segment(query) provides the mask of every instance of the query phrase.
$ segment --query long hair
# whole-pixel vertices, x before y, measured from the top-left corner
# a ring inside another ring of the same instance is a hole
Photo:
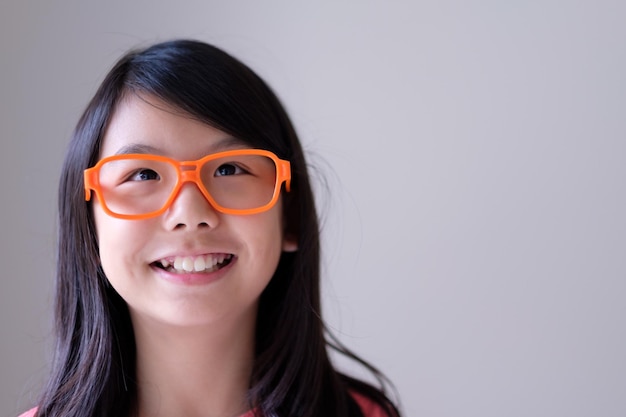
[[[260,298],[256,330],[255,360],[248,395],[249,403],[263,416],[328,416],[354,417],[362,415],[351,394],[358,393],[377,403],[392,417],[399,416],[399,412],[381,389],[341,374],[334,369],[328,355],[329,347],[358,361],[368,368],[380,379],[382,374],[342,346],[325,331],[320,309],[320,249],[318,219],[304,155],[298,137],[280,101],[267,85],[249,68],[220,49],[198,41],[176,40],[155,45],[144,50],[130,52],[120,59],[106,77],[80,119],[70,143],[62,171],[59,192],[59,225],[55,319],[56,346],[51,375],[40,402],[37,416],[64,417],[129,416],[136,398],[134,337],[128,310],[124,301],[109,284],[99,262],[98,243],[91,208],[84,200],[82,171],[97,162],[103,135],[117,104],[125,95],[141,93],[153,95],[193,117],[247,142],[251,147],[266,149],[291,162],[292,172],[291,192],[285,194],[283,207],[287,234],[297,237],[298,251],[291,253],[283,252],[276,272]]]

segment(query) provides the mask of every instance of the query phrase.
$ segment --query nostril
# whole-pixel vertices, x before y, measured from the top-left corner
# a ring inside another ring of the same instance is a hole
[[[206,222],[201,222],[197,224],[197,227],[202,228],[210,227],[210,225]],[[187,224],[183,223],[179,223],[174,227],[177,229],[183,229],[187,227]]]

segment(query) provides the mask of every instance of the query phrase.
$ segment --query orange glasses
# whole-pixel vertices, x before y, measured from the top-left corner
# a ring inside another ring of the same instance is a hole
[[[211,154],[195,161],[179,161],[163,156],[144,154],[124,154],[103,158],[95,166],[84,171],[85,195],[86,201],[90,201],[93,189],[104,211],[110,216],[122,219],[145,219],[160,215],[166,211],[175,199],[184,182],[194,182],[209,202],[217,211],[227,214],[246,215],[259,213],[270,209],[278,200],[283,181],[287,192],[290,190],[291,173],[289,161],[280,159],[272,152],[255,149],[242,149]]]

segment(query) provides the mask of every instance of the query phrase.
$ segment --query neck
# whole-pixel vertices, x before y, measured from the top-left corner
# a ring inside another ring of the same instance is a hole
[[[133,317],[137,350],[138,416],[168,416],[237,417],[250,408],[246,397],[254,359],[254,336],[255,316],[223,323],[190,327],[177,327]]]

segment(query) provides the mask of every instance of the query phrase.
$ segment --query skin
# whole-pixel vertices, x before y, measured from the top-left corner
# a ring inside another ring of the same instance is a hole
[[[254,331],[259,297],[274,273],[282,251],[296,250],[294,239],[285,238],[283,231],[281,200],[267,212],[245,216],[226,215],[215,211],[194,184],[186,183],[169,209],[161,216],[143,220],[122,220],[108,216],[96,201],[93,207],[102,265],[110,283],[128,304],[136,339],[138,391],[137,413],[141,416],[236,416],[246,411],[245,395],[253,363]],[[131,94],[120,102],[105,133],[100,158],[113,155],[129,145],[139,145],[152,148],[151,152],[180,160],[194,160],[217,151],[246,148],[241,142],[232,140],[226,133],[193,119],[151,96],[140,97]],[[154,266],[154,262],[165,257],[178,256],[194,256],[209,253],[227,253],[236,255],[232,263],[225,268],[209,275],[175,276]]]

